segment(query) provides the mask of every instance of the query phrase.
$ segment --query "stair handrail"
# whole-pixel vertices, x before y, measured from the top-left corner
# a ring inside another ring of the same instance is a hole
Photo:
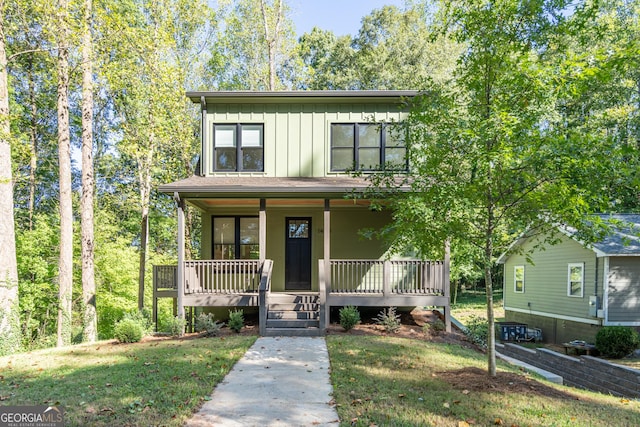
[[[259,322],[260,336],[266,336],[266,330],[268,297],[270,290],[273,261],[269,259],[265,259],[262,266],[262,271],[260,280],[258,300],[259,302]]]

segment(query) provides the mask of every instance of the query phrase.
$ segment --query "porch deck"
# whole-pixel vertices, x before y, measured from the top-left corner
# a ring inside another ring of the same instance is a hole
[[[300,293],[306,295],[315,295],[314,306],[318,316],[311,316],[317,320],[317,332],[322,335],[329,322],[329,315],[331,306],[388,307],[436,306],[444,308],[446,328],[450,331],[449,300],[449,267],[447,261],[395,260],[319,260],[319,282],[318,291]],[[295,291],[275,292],[271,290],[271,274],[273,262],[268,260],[199,260],[184,262],[182,268],[183,281],[179,283],[178,265],[154,266],[153,306],[155,319],[157,319],[157,299],[165,297],[174,298],[177,304],[188,307],[228,307],[257,306],[260,310],[260,335],[268,335],[267,320],[281,302],[276,296],[289,294],[295,296]],[[291,312],[296,313],[297,308],[293,297]],[[310,318],[305,318],[303,324],[308,327]],[[290,315],[295,318],[300,318],[299,313]]]

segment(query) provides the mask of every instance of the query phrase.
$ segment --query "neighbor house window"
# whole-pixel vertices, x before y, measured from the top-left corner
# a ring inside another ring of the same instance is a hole
[[[518,265],[514,267],[514,292],[519,293],[523,293],[525,284],[525,265]]]
[[[213,170],[218,171],[264,171],[264,128],[262,124],[215,124],[213,134]]]
[[[577,297],[583,297],[584,277],[584,263],[569,263],[568,266],[568,296]]]
[[[349,123],[351,124],[331,124],[331,171],[357,170],[368,171],[384,169],[401,170],[407,170],[406,147],[404,136],[404,127],[396,124]]]
[[[213,217],[213,259],[259,259],[259,222],[258,217]]]

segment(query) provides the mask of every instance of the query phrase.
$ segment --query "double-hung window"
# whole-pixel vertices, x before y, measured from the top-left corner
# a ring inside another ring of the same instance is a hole
[[[213,259],[259,259],[259,221],[258,217],[248,217],[231,216],[227,217],[213,217]]]
[[[404,127],[400,124],[343,123],[336,123],[331,125],[331,171],[338,171],[354,170],[369,171],[385,169],[390,170],[407,170],[407,152],[404,134]]]
[[[514,293],[524,293],[525,279],[525,265],[515,265],[514,268]]]
[[[213,167],[214,171],[256,171],[260,172],[264,171],[264,128],[263,124],[241,124],[214,124],[213,135]]]
[[[583,297],[584,281],[584,263],[568,263],[568,281],[567,290],[568,296],[575,297]]]

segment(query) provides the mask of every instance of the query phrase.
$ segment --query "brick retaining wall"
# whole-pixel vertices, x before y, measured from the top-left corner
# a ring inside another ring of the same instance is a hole
[[[563,377],[564,384],[576,387],[624,397],[635,398],[640,398],[640,371],[611,363],[607,361],[591,356],[582,356],[576,357],[564,355],[546,348],[529,349],[516,344],[506,343],[504,344],[496,344],[496,350],[505,355],[522,361],[531,365],[548,371]]]

